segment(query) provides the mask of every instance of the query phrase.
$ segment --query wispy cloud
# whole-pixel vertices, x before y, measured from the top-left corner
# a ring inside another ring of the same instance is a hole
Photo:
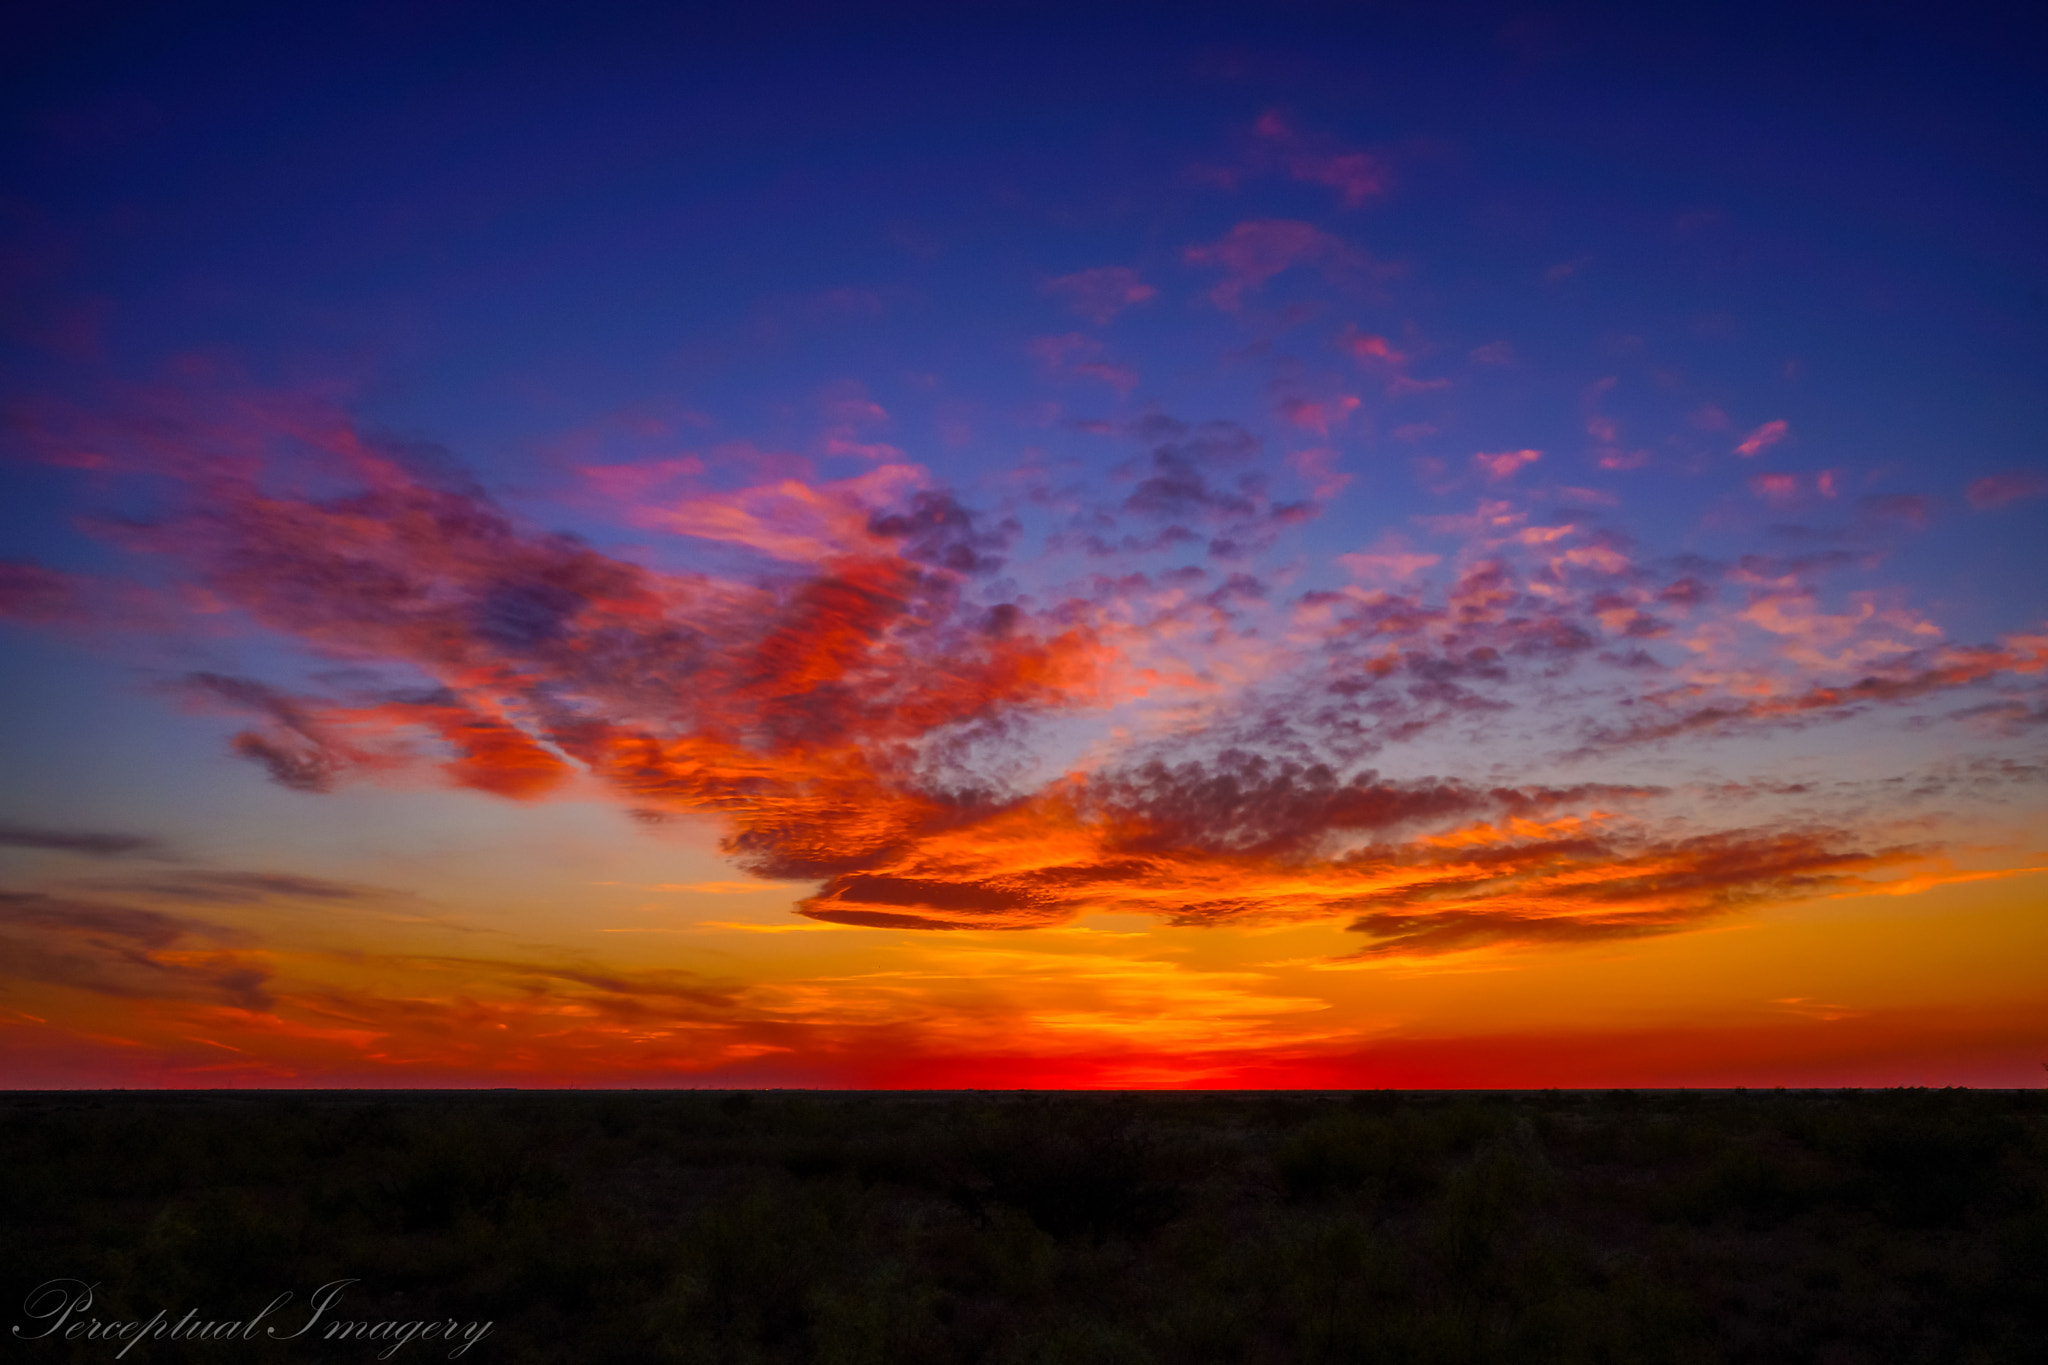
[[[95,857],[122,857],[132,855],[160,855],[164,849],[155,838],[138,834],[74,829],[53,829],[0,821],[0,846],[72,853]]]
[[[2032,470],[2014,470],[1986,476],[1970,482],[1965,493],[1972,507],[1978,510],[1987,510],[2048,494],[2048,473]]]
[[[1183,256],[1190,265],[1220,270],[1224,278],[1210,290],[1209,299],[1225,311],[1241,310],[1248,296],[1276,276],[1296,266],[1341,264],[1355,255],[1341,240],[1308,223],[1290,220],[1258,220],[1239,223],[1216,242],[1189,246]]]
[[[1744,458],[1754,457],[1785,439],[1789,432],[1789,424],[1783,419],[1768,421],[1753,430],[1733,449],[1735,454]]]
[[[1106,325],[1126,309],[1147,303],[1158,295],[1157,289],[1143,281],[1136,270],[1128,267],[1114,266],[1089,269],[1049,279],[1041,287],[1042,292],[1061,299],[1071,311],[1098,325]]]

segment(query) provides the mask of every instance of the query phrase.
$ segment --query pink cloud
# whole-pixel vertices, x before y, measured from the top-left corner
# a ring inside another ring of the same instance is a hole
[[[1290,159],[1290,168],[1295,178],[1323,184],[1337,190],[1345,207],[1356,207],[1369,198],[1385,191],[1386,175],[1382,162],[1364,153],[1346,153],[1331,155],[1302,154]]]
[[[1616,376],[1606,376],[1589,386],[1583,400],[1585,412],[1585,429],[1594,443],[1593,456],[1598,467],[1607,470],[1626,470],[1638,468],[1649,462],[1648,452],[1642,449],[1626,450],[1620,444],[1621,429],[1618,422],[1598,410],[1599,400],[1619,383]]]
[[[1470,360],[1476,364],[1493,365],[1510,365],[1514,363],[1515,353],[1512,344],[1506,341],[1496,341],[1473,349],[1469,354]]]
[[[1388,177],[1384,163],[1366,152],[1337,150],[1318,139],[1307,138],[1289,124],[1277,111],[1268,111],[1253,125],[1256,136],[1280,151],[1282,164],[1293,179],[1323,185],[1337,191],[1344,207],[1354,208],[1385,191]]]
[[[1599,506],[1610,507],[1619,506],[1621,501],[1617,495],[1607,491],[1568,486],[1555,489],[1555,496],[1591,506]]]
[[[1108,384],[1126,396],[1138,383],[1138,375],[1131,369],[1102,360],[1104,349],[1100,341],[1079,332],[1036,338],[1027,343],[1026,349],[1049,371],[1055,375],[1087,377]]]
[[[1325,502],[1337,494],[1352,481],[1353,475],[1336,470],[1337,452],[1326,447],[1316,447],[1289,454],[1286,463],[1311,485],[1312,497],[1318,502]]]
[[[1866,497],[1860,500],[1859,509],[1864,516],[1873,520],[1894,522],[1917,530],[1925,528],[1933,513],[1933,506],[1930,500],[1920,495],[1905,494]]]
[[[1357,579],[1377,582],[1401,582],[1441,562],[1441,555],[1413,552],[1408,549],[1395,537],[1375,551],[1347,553],[1337,556],[1337,562]]]
[[[848,456],[878,462],[902,461],[907,457],[900,448],[888,443],[862,439],[861,429],[889,425],[892,419],[888,411],[869,397],[864,386],[851,380],[829,386],[822,398],[822,410],[829,424],[822,437],[824,454],[836,456]]]
[[[1788,432],[1788,423],[1783,420],[1772,420],[1752,430],[1734,450],[1737,455],[1744,458],[1753,457],[1784,439]]]
[[[858,477],[815,486],[792,480],[692,498],[664,507],[645,507],[633,513],[634,522],[702,539],[741,545],[778,560],[809,565],[839,556],[873,553],[880,543],[869,526],[875,508],[897,501],[926,484],[923,471],[905,465],[884,465]]]
[[[1753,492],[1773,505],[1782,506],[1794,500],[1798,493],[1798,477],[1790,474],[1762,474],[1750,479],[1750,486]]]
[[[1542,452],[1533,448],[1493,453],[1474,453],[1473,464],[1482,471],[1489,481],[1498,481],[1506,478],[1522,467],[1540,459]]]
[[[1970,483],[1966,490],[1966,498],[1976,510],[1986,510],[2003,506],[2013,502],[2048,494],[2048,474],[2029,470],[2014,470],[1982,477]]]
[[[824,438],[823,449],[826,455],[851,457],[874,461],[893,461],[908,458],[901,448],[885,442],[865,442],[854,440],[842,435],[828,433]]]
[[[1386,337],[1361,333],[1355,325],[1348,325],[1337,341],[1338,347],[1363,363],[1376,363],[1396,367],[1404,366],[1408,360],[1407,355],[1393,348]]]
[[[39,622],[52,622],[80,614],[79,594],[76,577],[26,561],[0,561],[0,617]]]
[[[658,486],[678,479],[693,478],[704,474],[706,466],[701,458],[691,455],[625,464],[584,466],[578,470],[592,485],[600,497],[625,502],[638,501]]]
[[[1253,220],[1239,223],[1215,243],[1193,245],[1185,249],[1184,258],[1191,265],[1221,268],[1226,276],[1210,293],[1211,300],[1227,312],[1239,310],[1246,294],[1293,266],[1338,260],[1348,253],[1340,240],[1308,223],[1291,220]]]
[[[1147,302],[1158,296],[1156,288],[1144,283],[1134,269],[1119,266],[1094,268],[1047,280],[1041,287],[1042,293],[1062,298],[1070,310],[1098,325],[1105,325],[1124,309]]]
[[[1281,404],[1281,410],[1286,419],[1295,426],[1327,436],[1333,427],[1342,427],[1360,405],[1360,399],[1353,395],[1340,395],[1336,398],[1317,401],[1302,399],[1291,399]]]

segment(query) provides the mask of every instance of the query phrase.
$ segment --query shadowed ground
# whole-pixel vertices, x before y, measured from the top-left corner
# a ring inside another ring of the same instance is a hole
[[[1199,1094],[569,1092],[21,1093],[0,1097],[0,1283],[10,1327],[39,1330],[22,1306],[34,1285],[65,1276],[96,1284],[95,1317],[241,1319],[277,1297],[353,1276],[342,1317],[493,1321],[465,1360],[591,1362],[1337,1362],[2034,1362],[2048,1340],[2048,1093],[1918,1091]],[[373,1360],[378,1345],[256,1341],[137,1344],[127,1361]],[[117,1344],[43,1339],[13,1352],[29,1361],[112,1360]],[[448,1345],[415,1340],[390,1359],[445,1359]]]

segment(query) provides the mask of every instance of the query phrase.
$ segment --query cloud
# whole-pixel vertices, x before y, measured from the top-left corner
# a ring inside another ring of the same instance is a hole
[[[923,485],[924,475],[913,466],[887,463],[851,479],[813,483],[790,477],[729,491],[696,495],[665,506],[657,504],[636,509],[631,515],[639,524],[711,541],[743,547],[765,556],[797,564],[814,563],[837,556],[871,551],[877,547],[867,527],[875,512]]]
[[[95,857],[120,857],[134,854],[161,856],[162,846],[156,839],[140,835],[100,831],[50,829],[0,821],[0,847],[12,847],[75,853]]]
[[[1406,365],[1409,357],[1395,348],[1385,337],[1360,332],[1355,326],[1348,326],[1338,338],[1338,347],[1364,364],[1375,364],[1398,368]]]
[[[1522,467],[1538,460],[1543,456],[1541,451],[1529,449],[1490,453],[1474,453],[1473,463],[1491,483],[1507,478]]]
[[[1491,867],[1475,868],[1466,881],[1450,880],[1425,888],[1415,905],[1361,916],[1351,927],[1378,940],[1359,956],[1428,955],[1487,946],[1557,944],[1665,933],[1741,906],[1766,901],[1791,901],[1888,885],[1868,874],[1922,861],[1924,853],[1903,847],[1862,850],[1843,832],[1820,830],[1730,832],[1644,846],[1601,849],[1596,861],[1578,849],[1556,851],[1508,897],[1497,897]],[[1486,901],[1507,900],[1502,908],[1464,909],[1475,890]]]
[[[1338,453],[1327,447],[1315,447],[1290,453],[1286,462],[1299,476],[1311,485],[1311,498],[1318,503],[1327,503],[1352,482],[1353,476],[1337,468]]]
[[[1378,158],[1363,151],[1340,149],[1321,138],[1306,135],[1278,111],[1268,111],[1254,123],[1254,136],[1276,156],[1288,175],[1297,180],[1323,185],[1336,191],[1345,208],[1355,208],[1385,192],[1389,179],[1386,165]]]
[[[1915,530],[1924,529],[1931,519],[1934,510],[1931,500],[1924,496],[1908,494],[1869,495],[1858,501],[1858,512],[1866,521],[1899,525]]]
[[[1607,376],[1588,386],[1582,400],[1585,428],[1593,443],[1592,453],[1598,467],[1605,470],[1618,471],[1640,468],[1649,462],[1649,453],[1644,449],[1625,449],[1620,443],[1621,429],[1619,422],[1599,410],[1600,400],[1619,383],[1617,376]]]
[[[1290,424],[1325,437],[1329,435],[1332,429],[1344,426],[1360,405],[1360,399],[1354,395],[1339,395],[1333,398],[1318,400],[1291,397],[1280,404],[1282,414]]]
[[[1753,430],[1734,448],[1734,453],[1743,458],[1753,457],[1783,440],[1788,434],[1788,424],[1784,419],[1768,421]]]
[[[1798,724],[2048,668],[2048,642],[2020,635],[1979,651],[1947,645],[1914,613],[1874,599],[1823,611],[1810,580],[1856,556],[1653,561],[1590,512],[1541,519],[1503,495],[1415,525],[1420,545],[1389,537],[1335,560],[1354,582],[1307,579],[1297,551],[1261,558],[1321,506],[1275,497],[1261,439],[1242,426],[1149,413],[1121,429],[1142,448],[1104,492],[1077,480],[1055,496],[1063,542],[1097,562],[1064,582],[1031,562],[1023,520],[985,514],[914,466],[888,464],[850,479],[781,476],[647,500],[628,514],[642,531],[671,533],[642,563],[524,523],[456,471],[357,435],[339,413],[242,404],[222,433],[178,440],[156,466],[174,494],[153,524],[108,528],[128,548],[158,554],[193,590],[326,662],[318,684],[291,688],[220,673],[193,673],[172,686],[185,703],[249,718],[233,748],[297,791],[424,780],[514,800],[604,796],[623,812],[715,820],[731,861],[760,880],[817,883],[800,908],[819,922],[920,929],[1048,929],[1090,912],[1136,913],[1190,926],[1343,919],[1406,951],[1669,931],[1741,905],[1858,884],[1919,855],[1823,829],[1704,831],[1643,786],[1377,774],[1378,754],[1431,736],[1448,752],[1492,752],[1504,733],[1578,740],[1583,758],[1642,744]],[[347,904],[367,889],[278,874],[226,871],[125,879],[102,890],[176,905]],[[202,935],[192,922],[128,906],[127,938],[76,913],[70,933],[160,954],[162,934]],[[1049,764],[1040,738],[1063,729],[1111,735]],[[833,420],[880,423],[863,391],[839,388]],[[270,441],[320,468],[316,482],[265,465]],[[1327,458],[1295,462],[1323,499],[1341,485]],[[141,420],[138,445],[102,444],[140,466],[163,436]],[[1504,477],[1535,455],[1482,452],[1481,471]],[[656,569],[665,553],[712,567]]]
[[[70,576],[28,561],[0,560],[0,616],[36,623],[49,623],[80,615],[83,609],[75,582]]]
[[[2048,635],[2015,634],[1992,647],[1941,646],[1933,649],[1901,651],[1854,682],[1837,685],[1802,685],[1753,701],[1730,695],[1703,702],[1700,689],[1689,688],[1655,699],[1664,710],[1678,713],[1667,719],[1643,719],[1624,727],[1595,726],[1588,750],[1658,742],[1693,733],[1730,733],[1844,718],[1875,706],[1896,706],[1950,690],[1973,686],[2005,674],[2033,675],[2048,670]],[[1761,679],[1744,679],[1744,691],[1776,691]]]
[[[1971,482],[1966,488],[1966,496],[1972,507],[1978,510],[1988,510],[2048,494],[2048,474],[2031,470],[2012,470],[1982,477]]]
[[[831,922],[894,928],[1032,928],[1062,923],[1085,910],[1150,913],[1187,926],[1353,917],[1356,929],[1387,941],[1368,952],[1435,952],[1495,943],[1533,944],[1673,931],[1744,905],[1886,885],[1870,874],[1921,860],[1915,849],[1864,849],[1838,831],[1739,831],[1664,841],[1610,826],[1602,807],[1639,800],[1650,793],[1629,788],[1482,788],[1451,782],[1393,783],[1368,773],[1344,782],[1326,769],[1227,757],[1213,764],[1156,765],[1092,782],[1056,805],[1020,808],[879,868],[841,874],[799,907],[803,914]]]
[[[1337,556],[1336,562],[1356,577],[1368,580],[1399,582],[1441,562],[1442,555],[1409,551],[1396,542],[1375,551],[1353,552]]]
[[[1800,481],[1798,475],[1782,473],[1768,473],[1753,476],[1749,481],[1749,486],[1756,496],[1776,506],[1786,506],[1798,500]]]
[[[1258,220],[1239,223],[1216,242],[1187,247],[1183,255],[1188,264],[1222,270],[1224,277],[1210,292],[1211,301],[1226,311],[1239,311],[1248,295],[1282,272],[1299,265],[1339,263],[1354,254],[1336,238],[1308,223],[1289,220]]]
[[[1085,377],[1105,383],[1117,390],[1119,396],[1127,396],[1138,382],[1137,373],[1127,367],[1111,364],[1102,359],[1105,347],[1098,340],[1079,333],[1036,338],[1027,343],[1027,350],[1050,372],[1056,375]]]
[[[1070,310],[1098,325],[1106,325],[1125,309],[1148,302],[1157,296],[1157,289],[1143,282],[1136,270],[1121,266],[1094,268],[1047,280],[1041,286],[1041,292],[1063,299]]]
[[[48,895],[0,892],[0,958],[5,976],[77,988],[121,998],[213,999],[251,1008],[267,1006],[269,969],[257,957],[235,950],[250,947],[250,937],[239,931],[153,910]]]
[[[195,869],[99,880],[87,884],[96,890],[203,905],[248,905],[295,901],[327,903],[389,898],[393,893],[369,887],[294,874]]]
[[[868,396],[864,386],[855,381],[841,381],[826,387],[821,396],[820,409],[826,423],[820,438],[822,453],[828,456],[852,457],[875,462],[899,462],[905,459],[904,452],[896,445],[865,438],[864,432],[892,425],[891,414]]]

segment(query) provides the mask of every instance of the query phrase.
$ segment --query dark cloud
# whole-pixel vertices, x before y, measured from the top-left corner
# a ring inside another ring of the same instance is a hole
[[[0,822],[0,847],[14,847],[69,852],[96,857],[118,857],[137,854],[160,857],[163,851],[160,842],[147,836],[102,831],[60,830]]]
[[[1662,742],[1690,734],[1726,734],[1766,728],[1792,728],[1844,719],[1876,706],[1900,705],[1947,691],[1974,686],[2008,672],[2037,672],[2048,665],[2048,639],[2020,637],[2000,646],[1952,647],[1914,651],[1891,662],[1885,673],[1868,675],[1851,684],[1812,687],[1752,702],[1721,701],[1687,710],[1666,719],[1641,720],[1620,727],[1597,722],[1589,727],[1587,743],[1573,753],[1580,758],[1611,749]]]
[[[911,496],[909,507],[899,512],[877,512],[869,519],[868,528],[873,534],[897,541],[905,558],[963,575],[986,575],[1002,568],[1006,551],[1021,529],[1016,521],[1008,518],[990,527],[974,512],[960,504],[951,493],[922,491]]]
[[[0,975],[135,999],[173,998],[218,1001],[250,1009],[268,1008],[268,968],[234,950],[252,947],[253,940],[243,931],[148,909],[39,894],[0,893]]]
[[[1171,438],[1153,447],[1148,468],[1123,504],[1123,510],[1162,519],[1215,521],[1251,518],[1259,512],[1264,490],[1258,471],[1243,471],[1226,488],[1214,482],[1224,468],[1240,465],[1259,450],[1259,440],[1234,422],[1209,422],[1191,430],[1171,418],[1155,417],[1141,420],[1136,428],[1148,432],[1171,432]]]
[[[1729,831],[1682,840],[1640,843],[1596,838],[1493,850],[1470,870],[1415,890],[1368,898],[1388,907],[1359,917],[1350,928],[1377,940],[1358,957],[1433,954],[1501,944],[1533,946],[1669,933],[1743,906],[1764,902],[1807,899],[1868,885],[1867,874],[1919,860],[1925,851],[1901,846],[1867,849],[1842,830],[1765,830]],[[1518,883],[1511,895],[1500,895],[1503,876]]]
[[[299,875],[234,871],[183,870],[161,874],[97,880],[91,884],[94,888],[133,895],[205,905],[240,905],[290,901],[340,902],[390,898],[394,893],[364,886]]]

